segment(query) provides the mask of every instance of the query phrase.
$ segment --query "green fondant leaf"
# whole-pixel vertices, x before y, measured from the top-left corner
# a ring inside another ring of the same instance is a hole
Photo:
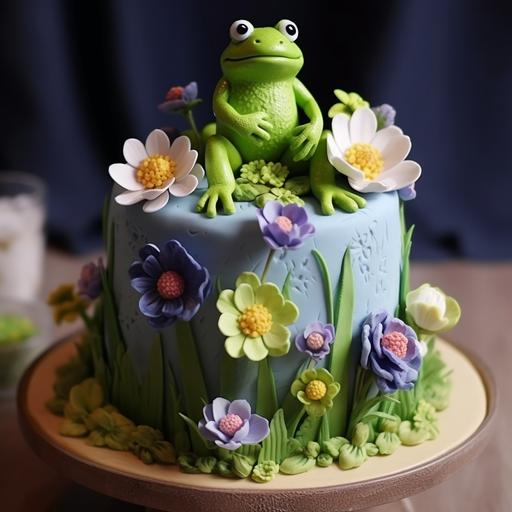
[[[265,483],[271,481],[279,471],[279,465],[273,461],[265,461],[257,464],[253,469],[251,477],[255,482],[260,483]]]
[[[59,432],[61,435],[71,437],[81,437],[85,436],[88,432],[87,427],[82,423],[77,423],[73,421],[68,419],[64,419],[60,427]]]
[[[235,475],[232,469],[232,464],[229,462],[221,460],[218,460],[214,470],[215,473],[222,477],[229,478],[233,478],[237,476],[238,475]]]
[[[330,439],[324,442],[322,446],[323,450],[328,454],[334,459],[338,458],[341,447],[346,444],[349,444],[349,442],[346,438],[338,436]]]
[[[297,454],[287,458],[281,464],[279,469],[281,473],[289,475],[294,475],[304,473],[308,471],[313,468],[316,464],[315,458],[311,458],[301,454]]]
[[[318,439],[320,444],[330,439],[330,430],[329,419],[327,415],[324,415],[321,421]]]
[[[288,435],[286,425],[284,419],[284,414],[282,409],[278,409],[274,415],[270,424],[270,433],[263,441],[261,450],[257,461],[262,462],[266,460],[271,460],[279,464],[286,457],[287,451]]]
[[[311,416],[307,416],[303,422],[297,433],[296,438],[300,441],[303,446],[306,446],[308,442],[316,439],[320,424],[321,417]]]
[[[396,433],[388,432],[379,433],[375,442],[380,454],[385,455],[390,455],[394,453],[401,443],[400,437]]]
[[[185,422],[189,428],[192,444],[194,451],[197,455],[205,455],[210,452],[210,448],[207,441],[202,436],[199,431],[198,426],[193,420],[186,416],[181,413],[179,413],[180,416]]]
[[[256,458],[236,452],[234,452],[232,460],[232,470],[234,474],[240,478],[246,478],[250,476],[256,463]]]
[[[210,474],[212,473],[217,463],[217,459],[212,456],[203,456],[198,458],[196,461],[196,466],[201,473]]]
[[[199,474],[200,470],[195,465],[197,458],[194,454],[183,454],[178,457],[178,463],[181,471],[185,473],[194,474]]]
[[[352,469],[359,467],[366,461],[368,456],[365,447],[360,447],[350,444],[346,444],[341,447],[338,460],[339,467],[344,470]]]
[[[288,179],[285,183],[283,187],[298,196],[302,196],[310,193],[311,189],[310,181],[309,176],[299,176]]]
[[[399,431],[399,436],[402,443],[407,446],[413,446],[424,442],[429,439],[429,435],[428,431],[421,429],[414,429],[410,421],[404,421],[400,424]]]
[[[262,194],[269,192],[270,188],[267,186],[259,184],[248,183],[244,183],[237,180],[233,194],[233,199],[238,202],[242,202],[246,201],[248,202],[253,201]]]
[[[283,297],[287,300],[291,300],[291,292],[290,288],[291,286],[292,272],[293,271],[289,270],[286,276],[284,283],[283,282],[282,293]]]
[[[268,418],[272,418],[278,407],[277,395],[274,376],[270,364],[269,358],[267,357],[258,363],[257,397],[256,409],[257,413],[268,419]]]
[[[330,454],[326,453],[320,453],[316,460],[316,465],[323,468],[330,466],[333,462],[333,458]]]
[[[336,436],[340,435],[346,430],[349,393],[348,375],[350,363],[349,356],[352,337],[352,324],[354,304],[354,289],[350,255],[350,249],[346,248],[337,288],[336,315],[335,319],[336,335],[329,361],[329,369],[335,381],[341,383],[341,390],[334,400],[333,407],[329,412],[330,434]]]
[[[254,445],[242,445],[236,452],[248,456],[257,460],[260,452],[261,451],[261,447],[258,443]]]
[[[332,284],[327,264],[324,257],[319,251],[315,249],[312,253],[319,267],[320,272],[322,279],[323,286],[325,298],[327,315],[327,322],[333,324],[334,322],[334,314],[333,297]]]
[[[399,318],[405,321],[406,319],[406,297],[410,289],[410,254],[412,246],[412,238],[415,226],[413,224],[407,232],[404,237],[402,251],[402,267],[400,281],[399,304]]]
[[[368,457],[372,457],[377,455],[379,452],[379,450],[377,446],[373,443],[366,443],[365,447]]]
[[[320,452],[320,444],[314,441],[309,441],[306,445],[303,452],[305,456],[316,459],[318,456]]]
[[[168,364],[166,365],[168,397],[167,404],[167,420],[166,424],[167,428],[166,432],[168,439],[172,439],[177,451],[181,454],[190,451],[190,444],[189,437],[186,430],[184,422],[180,415],[180,404],[176,389],[176,382],[171,368]]]
[[[49,411],[56,415],[62,416],[64,413],[64,408],[67,402],[65,399],[61,398],[53,397],[46,402],[45,405]]]

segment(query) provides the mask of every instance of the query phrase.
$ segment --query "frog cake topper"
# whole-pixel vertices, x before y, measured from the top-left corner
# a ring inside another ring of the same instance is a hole
[[[395,110],[388,104],[372,107],[357,94],[336,89],[334,93],[340,101],[329,109],[328,114],[332,118],[332,131],[325,129],[322,113],[313,95],[297,77],[304,64],[304,58],[298,42],[299,29],[293,21],[284,18],[272,27],[255,27],[247,20],[241,19],[232,23],[229,29],[230,41],[219,58],[222,75],[214,91],[212,103],[215,121],[198,130],[192,111],[201,101],[196,83],[171,87],[159,108],[165,112],[182,114],[190,124],[190,129],[170,144],[166,133],[155,129],[148,137],[145,146],[135,138],[127,140],[123,151],[127,164],[111,164],[109,171],[113,179],[126,190],[115,198],[119,204],[128,205],[145,200],[144,211],[150,213],[163,208],[171,197],[178,198],[193,194],[204,176],[203,163],[206,171],[208,187],[199,197],[195,210],[213,218],[220,212],[229,215],[236,212],[234,201],[254,201],[260,208],[271,199],[282,203],[304,205],[301,195],[310,194],[316,197],[323,215],[331,215],[338,209],[350,213],[364,207],[367,201],[360,194],[398,191],[401,201],[415,198],[414,184],[421,174],[421,168],[415,161],[405,160],[411,148],[411,140],[394,124]]]

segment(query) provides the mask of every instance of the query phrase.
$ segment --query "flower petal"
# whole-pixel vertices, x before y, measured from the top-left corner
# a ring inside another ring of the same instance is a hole
[[[378,181],[371,181],[363,179],[361,180],[356,180],[349,177],[349,183],[352,188],[357,191],[363,193],[381,192],[385,192],[389,191],[386,185],[383,184]]]
[[[411,147],[411,141],[409,137],[404,135],[393,137],[382,151],[382,155],[384,162],[384,168],[383,173],[387,170],[395,166],[406,158],[410,151]]]
[[[156,198],[152,200],[148,200],[143,206],[143,211],[147,213],[153,213],[165,207],[168,202],[170,197],[168,192],[165,191]]]
[[[287,325],[294,323],[297,319],[299,315],[299,311],[297,307],[293,302],[286,300],[282,308],[273,310],[272,313],[272,320],[280,324]]]
[[[289,352],[290,344],[290,334],[289,330],[285,327],[277,323],[273,323],[271,330],[263,336],[263,340],[271,356],[276,357],[284,355]]]
[[[349,123],[350,139],[352,144],[357,143],[369,143],[375,136],[377,129],[377,120],[373,111],[367,107],[363,107],[355,110],[350,119]]]
[[[142,313],[146,316],[155,318],[160,316],[161,314],[164,303],[163,299],[160,296],[156,291],[149,291],[141,296],[139,300],[139,308]]]
[[[136,204],[144,199],[143,191],[133,191],[129,192],[124,192],[120,194],[115,197],[115,201],[119,204],[125,206]]]
[[[155,287],[155,281],[152,277],[147,277],[141,276],[143,277],[136,277],[131,280],[131,285],[137,292],[141,293],[145,293],[151,290]]]
[[[243,312],[247,307],[254,304],[254,293],[252,287],[245,283],[243,283],[235,289],[234,300],[237,309]]]
[[[219,318],[218,323],[219,330],[226,336],[235,336],[241,333],[239,326],[238,319],[238,315],[234,315],[230,313],[222,313]]]
[[[236,281],[236,285],[237,287],[241,285],[243,283],[249,284],[253,289],[255,291],[260,287],[261,283],[260,279],[255,273],[251,272],[244,272],[239,275],[239,276]]]
[[[123,154],[126,161],[135,168],[148,156],[145,148],[142,142],[135,138],[131,138],[126,140],[123,147]]]
[[[176,163],[186,152],[190,151],[191,145],[190,139],[186,136],[180,136],[175,139],[172,144],[169,151],[169,155]]]
[[[192,175],[197,177],[199,184],[205,175],[205,173],[204,169],[201,164],[196,163],[192,169],[190,173]]]
[[[284,305],[284,299],[279,288],[273,283],[265,283],[257,289],[253,299],[255,303],[265,305],[269,310],[272,315],[275,311],[279,311]]]
[[[162,267],[160,263],[156,257],[152,255],[150,255],[142,262],[143,268],[146,273],[151,277],[157,280],[161,275],[163,271]]]
[[[398,190],[417,181],[421,174],[421,168],[418,163],[410,160],[407,160],[400,163],[394,167],[381,173],[381,175],[374,182],[379,183],[385,187],[386,191]]]
[[[349,129],[349,123],[350,119],[348,115],[344,114],[339,114],[333,117],[332,124],[332,134],[333,142],[338,149],[339,152],[342,153],[351,145],[351,141]]]
[[[146,144],[145,145],[146,151],[149,156],[158,154],[165,155],[169,155],[170,145],[169,139],[166,133],[160,129],[156,129],[151,131],[146,140]]]
[[[193,192],[197,187],[199,183],[197,177],[192,175],[188,175],[180,179],[172,184],[169,188],[169,192],[173,195],[177,197],[183,197],[187,196]]]
[[[251,407],[250,403],[246,400],[242,399],[238,399],[231,402],[231,404],[228,409],[228,414],[236,414],[243,420],[247,420],[251,418]]]
[[[228,408],[230,404],[230,401],[222,397],[218,397],[213,400],[212,405],[212,409],[215,422],[218,422],[227,415]]]
[[[252,414],[250,418],[249,423],[249,432],[246,436],[244,440],[244,444],[256,444],[260,442],[268,436],[270,431],[269,428],[269,423],[267,419],[263,417],[256,414]]]
[[[114,181],[122,187],[130,191],[136,191],[144,189],[144,186],[136,180],[134,167],[128,164],[117,163],[109,166],[109,174]]]
[[[270,223],[274,222],[276,218],[281,214],[283,208],[282,204],[277,201],[268,201],[264,206],[262,210],[262,214],[269,224]]]
[[[184,177],[189,175],[196,162],[198,155],[197,150],[191,150],[182,155],[176,162],[176,166],[175,175],[177,181],[181,181]]]
[[[250,424],[249,426],[249,421],[247,418],[243,423],[243,425],[238,429],[240,430],[236,431],[232,438],[233,443],[234,442],[241,442],[245,440],[245,438],[249,432]]]
[[[364,174],[358,169],[354,167],[347,162],[346,161],[333,140],[331,135],[328,135],[327,142],[327,147],[328,159],[331,164],[336,170],[350,178],[358,180],[364,179]]]
[[[216,306],[218,310],[222,313],[229,313],[234,315],[238,315],[240,313],[236,307],[234,303],[234,291],[227,289],[221,292],[217,301]]]
[[[375,136],[371,141],[372,145],[382,151],[384,150],[387,145],[394,137],[398,136],[403,135],[402,131],[398,126],[394,125],[378,131]]]
[[[269,353],[261,337],[254,338],[246,337],[243,347],[243,351],[248,358],[253,361],[259,361],[265,358]]]
[[[235,336],[229,337],[225,340],[225,349],[229,356],[233,358],[241,358],[244,354],[243,347],[245,339],[245,335],[240,334]]]

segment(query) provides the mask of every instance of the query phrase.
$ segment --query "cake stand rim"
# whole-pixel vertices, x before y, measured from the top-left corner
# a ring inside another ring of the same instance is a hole
[[[72,343],[78,332],[65,337],[54,343],[27,368],[18,386],[17,397],[18,420],[25,439],[33,451],[43,460],[63,473],[63,469],[73,469],[64,473],[70,479],[94,491],[136,504],[172,511],[180,508],[164,508],[171,496],[199,493],[218,498],[231,494],[242,495],[248,499],[266,496],[305,497],[344,493],[346,499],[348,494],[357,494],[356,498],[350,504],[350,510],[358,510],[382,504],[414,495],[438,484],[467,462],[474,459],[484,448],[490,436],[496,415],[498,393],[494,378],[487,364],[471,350],[444,337],[440,338],[465,356],[478,373],[485,389],[487,406],[485,417],[476,430],[459,444],[435,458],[404,470],[361,481],[326,486],[295,489],[267,489],[256,484],[254,489],[230,489],[166,482],[148,477],[138,476],[99,464],[70,452],[47,437],[44,431],[30,416],[27,400],[27,390],[33,373],[51,352],[65,344]],[[138,485],[126,492],[126,487],[133,486],[134,482],[141,485],[139,492],[134,492]],[[367,495],[360,494],[364,490],[369,491]]]

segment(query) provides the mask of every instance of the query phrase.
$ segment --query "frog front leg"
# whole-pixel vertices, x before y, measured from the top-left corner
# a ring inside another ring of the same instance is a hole
[[[197,205],[197,211],[202,211],[206,206],[206,213],[208,217],[215,217],[217,213],[217,204],[220,199],[225,214],[233,214],[236,210],[232,197],[235,187],[235,183],[234,172],[242,165],[242,159],[240,154],[234,145],[225,137],[221,135],[212,135],[207,140],[205,154],[205,164],[207,171],[208,185],[208,189],[202,196]]]
[[[332,215],[335,210],[334,205],[347,212],[354,212],[365,206],[366,200],[358,195],[337,184],[335,177],[335,169],[330,163],[327,156],[327,138],[329,131],[325,130],[322,134],[317,149],[311,160],[310,171],[311,188],[313,193],[320,203],[321,208],[323,215]]]

